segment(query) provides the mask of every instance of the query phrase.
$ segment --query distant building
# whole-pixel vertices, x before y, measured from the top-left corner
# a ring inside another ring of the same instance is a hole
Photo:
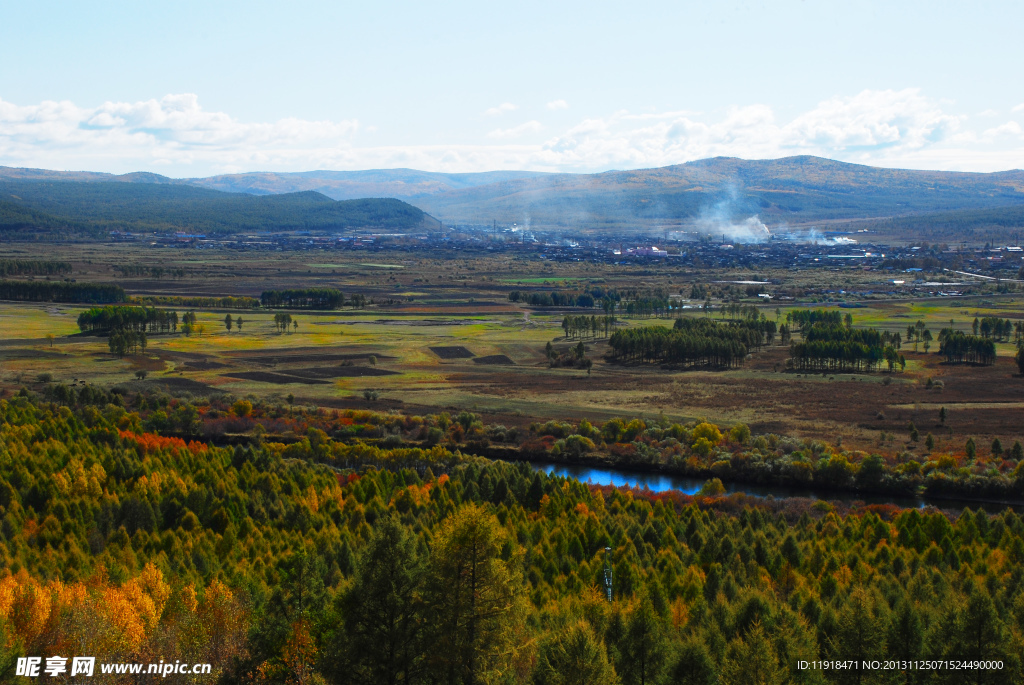
[[[626,253],[633,256],[650,257],[663,257],[667,256],[668,252],[655,246],[651,247],[639,247],[628,249]]]

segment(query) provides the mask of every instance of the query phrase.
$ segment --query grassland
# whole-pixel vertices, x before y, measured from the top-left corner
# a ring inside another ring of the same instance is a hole
[[[10,391],[49,372],[56,381],[160,388],[170,392],[283,398],[291,393],[299,403],[324,406],[371,406],[429,413],[464,409],[492,415],[492,420],[513,425],[558,418],[665,417],[749,423],[753,430],[835,440],[869,449],[884,439],[893,449],[905,442],[910,421],[939,440],[959,444],[969,435],[986,442],[997,436],[1007,445],[1019,436],[1024,380],[1016,377],[1013,344],[1000,343],[995,367],[946,366],[935,352],[903,346],[909,363],[904,373],[809,375],[784,371],[788,348],[776,345],[755,354],[742,368],[729,371],[671,371],[652,366],[624,367],[606,362],[604,340],[586,340],[587,354],[596,361],[591,372],[548,368],[544,348],[548,342],[567,348],[560,325],[564,310],[526,309],[507,301],[507,292],[522,283],[539,288],[599,283],[606,288],[642,288],[689,294],[690,284],[751,278],[749,271],[702,273],[656,265],[643,268],[596,264],[565,264],[497,257],[437,259],[405,256],[378,262],[359,254],[318,260],[303,252],[268,256],[160,249],[142,252],[130,245],[103,251],[86,243],[62,249],[79,279],[119,281],[133,294],[178,295],[257,295],[265,287],[328,286],[365,294],[376,303],[366,309],[291,313],[299,327],[286,334],[275,330],[272,311],[235,311],[245,319],[242,331],[224,329],[225,310],[197,310],[202,335],[152,335],[146,354],[118,359],[109,354],[105,338],[78,335],[76,306],[0,304],[0,382]],[[867,300],[851,312],[857,325],[903,332],[920,319],[934,334],[952,320],[957,328],[967,329],[975,317],[992,316],[1021,320],[1024,297],[1013,293],[938,300]],[[880,278],[871,272],[823,270],[782,274],[753,274],[791,287],[843,285]],[[182,267],[189,276],[175,279],[119,278],[114,266],[145,261]],[[810,306],[803,301],[761,307],[765,315],[783,320],[789,308]],[[464,346],[474,357],[444,358],[429,348]],[[620,318],[618,326],[647,325],[658,320]],[[945,426],[938,423],[938,407],[950,411]],[[505,355],[512,364],[477,363]],[[364,399],[365,390],[377,392],[377,401]]]

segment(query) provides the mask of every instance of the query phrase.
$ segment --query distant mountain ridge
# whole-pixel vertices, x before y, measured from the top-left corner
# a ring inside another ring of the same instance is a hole
[[[1024,205],[1024,170],[978,173],[887,169],[806,156],[768,160],[749,160],[721,157],[658,168],[585,174],[507,171],[455,174],[399,169],[355,171],[266,172],[222,175],[195,179],[173,179],[143,172],[123,175],[0,168],[0,180],[56,180],[185,186],[265,196],[312,190],[334,199],[389,197],[401,199],[448,223],[485,225],[493,221],[565,230],[646,229],[706,222],[731,221],[756,214],[770,226],[867,218],[891,220],[898,217],[957,212],[956,224],[1000,208]],[[997,224],[1013,220],[1017,213],[999,212]]]
[[[260,195],[280,194],[304,191],[315,191],[335,200],[359,199],[369,197],[388,197],[408,199],[449,191],[546,175],[541,172],[517,171],[501,171],[470,173],[452,173],[428,172],[402,168],[381,170],[285,172],[253,172],[220,175],[202,178],[172,178],[149,172],[134,172],[118,175],[100,172],[78,171],[58,171],[0,166],[0,179],[42,181],[119,182],[191,185],[227,192]]]
[[[701,221],[729,221],[756,214],[767,223],[819,221],[869,217],[887,217],[929,212],[987,209],[1024,203],[1024,170],[983,174],[883,169],[809,157],[795,157],[778,160],[752,161],[721,157],[668,167],[587,175],[557,174],[446,192],[417,200],[416,205],[448,221],[484,221],[504,218],[544,225],[613,227]]]
[[[284,173],[261,172],[223,175],[189,181],[194,184],[223,191],[259,194],[272,194],[312,189],[336,200],[354,199],[365,197],[390,197],[409,200],[446,192],[511,181],[531,178],[545,175],[537,172],[503,171],[472,173],[449,173],[426,172],[409,169],[356,171],[319,171]]]

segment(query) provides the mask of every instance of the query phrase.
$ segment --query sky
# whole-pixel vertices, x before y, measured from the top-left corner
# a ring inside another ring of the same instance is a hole
[[[777,0],[773,2],[616,1],[414,2],[109,1],[97,3],[0,0],[0,166],[113,172],[150,171],[181,178],[250,171],[344,170],[405,167],[432,171],[467,172],[503,169],[584,172],[664,166],[720,155],[759,159],[808,154],[875,166],[990,172],[1024,167],[1024,40],[1024,2]]]

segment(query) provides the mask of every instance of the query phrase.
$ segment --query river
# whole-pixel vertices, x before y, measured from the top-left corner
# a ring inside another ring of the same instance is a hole
[[[907,497],[828,491],[817,491],[813,489],[778,485],[762,485],[739,483],[724,483],[727,493],[743,492],[749,495],[761,497],[772,496],[776,498],[805,497],[830,501],[851,502],[858,501],[870,504],[893,504],[903,508],[922,508],[931,505],[944,509],[961,510],[968,507],[974,510],[981,508],[990,513],[998,513],[1009,507],[1020,513],[1024,507],[999,503],[917,497]],[[704,484],[703,480],[656,473],[616,468],[580,466],[542,462],[531,462],[532,467],[548,474],[568,477],[598,485],[635,486],[657,492],[676,490],[689,495],[695,494]]]

